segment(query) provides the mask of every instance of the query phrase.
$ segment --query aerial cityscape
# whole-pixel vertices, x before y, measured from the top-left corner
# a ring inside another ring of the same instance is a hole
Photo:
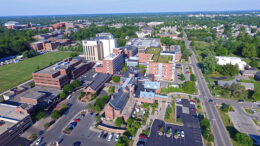
[[[260,144],[260,3],[256,0],[230,0],[219,2],[212,2],[203,0],[193,1],[194,5],[184,1],[175,1],[163,0],[159,2],[147,1],[123,1],[115,0],[82,2],[73,3],[69,1],[58,0],[52,3],[28,0],[5,1],[0,8],[0,146],[161,146],[256,146]]]

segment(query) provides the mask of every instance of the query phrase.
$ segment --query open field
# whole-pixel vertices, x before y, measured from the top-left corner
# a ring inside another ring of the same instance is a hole
[[[11,88],[24,82],[28,80],[32,79],[32,72],[36,71],[38,67],[39,68],[42,68],[46,66],[50,65],[50,63],[54,63],[63,59],[67,57],[69,57],[70,53],[68,52],[58,52],[54,53],[49,53],[34,57],[33,58],[25,59],[22,61],[16,64],[11,64],[0,67],[0,93]]]

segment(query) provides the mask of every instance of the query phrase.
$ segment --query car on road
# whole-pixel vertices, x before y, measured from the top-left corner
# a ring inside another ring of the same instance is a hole
[[[181,131],[181,137],[184,138],[184,131]]]
[[[0,126],[4,125],[5,123],[5,121],[1,120],[0,122]]]
[[[81,120],[79,119],[74,119],[75,122],[79,122]]]
[[[147,135],[141,134],[140,133],[139,138],[146,139],[149,137],[145,136]]]
[[[72,96],[70,95],[72,94],[68,95],[66,99],[70,99]]]
[[[110,133],[108,137],[108,141],[111,141],[114,135],[113,133]]]
[[[145,146],[145,142],[143,141],[138,141],[137,146]]]
[[[103,139],[107,139],[106,138],[108,134],[109,133],[104,133],[102,137]]]
[[[105,131],[101,131],[98,135],[99,139],[100,138],[103,136],[104,132]]]
[[[191,72],[187,71],[186,70],[186,74],[189,74]]]
[[[117,134],[115,140],[117,142],[120,136],[120,134]]]
[[[197,111],[197,109],[195,108],[191,108],[192,111]]]
[[[60,138],[57,142],[56,140],[56,146],[58,146],[62,143],[63,139],[64,138]]]
[[[239,102],[237,103],[243,103],[245,101],[241,99],[237,101]]]
[[[211,103],[213,102],[213,99],[209,99],[208,102]]]
[[[39,145],[43,139],[43,137],[41,137],[36,141],[36,145]]]

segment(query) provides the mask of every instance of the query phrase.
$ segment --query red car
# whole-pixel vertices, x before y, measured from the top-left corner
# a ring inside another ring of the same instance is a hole
[[[161,128],[161,126],[158,126],[157,128],[157,132],[159,132]]]
[[[193,111],[197,111],[197,109],[195,108],[190,109]]]
[[[191,72],[187,71],[186,74],[189,74]]]
[[[74,119],[75,122],[79,122],[81,120],[79,119]]]
[[[147,139],[147,136],[143,134],[141,134],[140,133],[139,138],[146,139]]]
[[[195,104],[195,101],[194,100],[190,100],[190,102],[194,102]]]

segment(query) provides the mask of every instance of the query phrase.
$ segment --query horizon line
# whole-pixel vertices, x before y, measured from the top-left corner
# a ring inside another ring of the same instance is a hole
[[[151,14],[174,13],[219,13],[236,12],[260,12],[260,10],[252,10],[246,9],[248,10],[220,10],[204,11],[175,11],[175,12],[173,11],[169,12],[171,11],[165,12],[125,12],[119,13],[121,12],[103,13],[88,13],[82,14],[78,13],[72,14],[45,14],[29,15],[20,15],[0,16],[1,17],[19,17],[42,16],[65,16],[82,15],[109,15],[113,14],[111,15],[128,14]]]

